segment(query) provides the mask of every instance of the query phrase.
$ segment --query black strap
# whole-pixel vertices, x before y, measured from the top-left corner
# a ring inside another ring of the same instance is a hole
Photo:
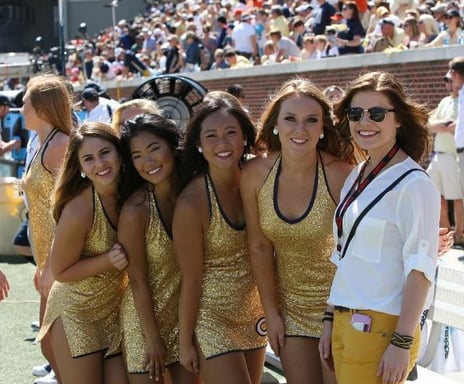
[[[112,116],[113,114],[112,109],[109,104],[106,104],[108,113],[109,115],[110,120],[112,120]]]
[[[373,200],[361,213],[357,218],[354,223],[350,231],[343,249],[339,259],[343,259],[350,243],[351,243],[357,228],[364,217],[383,197],[403,180],[407,176],[411,173],[417,171],[424,172],[422,173],[428,174],[424,170],[416,168],[408,170],[404,173],[397,179],[392,183]]]

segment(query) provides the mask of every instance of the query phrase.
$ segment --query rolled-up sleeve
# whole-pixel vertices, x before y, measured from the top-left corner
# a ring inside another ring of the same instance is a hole
[[[404,244],[402,253],[404,268],[405,280],[412,270],[423,272],[426,278],[433,284],[435,274],[438,256],[440,205],[440,194],[429,178],[425,175],[420,174],[414,182],[411,182],[404,188],[397,206],[397,214],[400,219],[399,223],[399,227],[404,240]]]

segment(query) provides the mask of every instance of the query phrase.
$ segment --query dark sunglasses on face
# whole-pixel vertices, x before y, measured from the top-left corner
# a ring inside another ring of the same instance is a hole
[[[351,107],[346,110],[346,114],[349,121],[356,122],[361,120],[366,111],[368,116],[373,122],[381,122],[385,120],[387,113],[395,111],[395,109],[388,109],[380,107],[374,107],[367,109],[368,110],[358,107]]]

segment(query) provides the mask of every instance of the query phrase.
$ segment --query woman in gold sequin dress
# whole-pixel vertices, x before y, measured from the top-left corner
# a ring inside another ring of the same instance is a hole
[[[265,153],[247,163],[242,173],[241,187],[247,225],[249,250],[254,272],[265,311],[269,341],[276,355],[280,357],[288,383],[334,383],[334,376],[327,371],[323,371],[318,351],[318,342],[324,330],[322,321],[334,272],[329,256],[333,248],[332,221],[343,183],[352,168],[346,161],[353,162],[353,146],[341,146],[342,139],[332,123],[330,104],[320,90],[308,80],[297,79],[286,82],[272,99],[263,114],[257,144]]]
[[[188,128],[185,149],[185,167],[180,175],[186,176],[188,183],[180,195],[176,206],[173,225],[174,242],[182,276],[182,284],[179,308],[180,334],[180,361],[185,368],[200,375],[203,384],[248,384],[260,383],[266,342],[263,313],[256,285],[253,278],[246,246],[246,235],[244,218],[239,189],[240,169],[245,154],[249,153],[255,138],[254,126],[236,98],[224,92],[214,92],[207,95],[202,105],[191,120]]]
[[[120,242],[126,252],[129,262],[128,270],[130,285],[124,295],[121,310],[123,345],[123,350],[131,384],[153,383],[153,378],[160,383],[167,367],[172,384],[195,384],[198,378],[179,364],[178,343],[178,307],[180,288],[180,273],[174,251],[172,236],[172,219],[178,191],[177,172],[176,168],[179,157],[179,147],[181,133],[172,121],[158,115],[144,114],[125,122],[122,127],[121,142],[126,171],[121,190],[124,203],[119,219],[118,233]]]
[[[26,92],[23,99],[22,113],[24,117],[26,129],[38,132],[38,148],[32,159],[24,177],[23,183],[29,210],[29,232],[33,254],[37,265],[37,269],[34,278],[35,285],[40,294],[40,308],[39,321],[42,323],[49,291],[54,281],[50,268],[49,255],[55,229],[55,223],[52,216],[50,196],[54,187],[56,178],[62,165],[69,134],[72,128],[71,109],[71,99],[65,84],[62,79],[54,75],[41,75],[33,78],[28,82]],[[49,339],[45,337],[40,344],[43,354],[53,367],[55,374],[59,377]]]
[[[63,167],[53,197],[53,215],[57,223],[56,231],[50,257],[51,269],[56,280],[50,292],[43,324],[39,334],[39,339],[49,333],[53,349],[63,382],[67,384],[87,383],[98,384],[106,383],[127,384],[127,378],[121,353],[113,348],[119,335],[120,325],[119,318],[120,302],[126,286],[126,276],[121,271],[128,265],[126,256],[117,242],[117,227],[118,217],[117,204],[121,165],[118,137],[111,127],[102,123],[87,123],[72,132]]]

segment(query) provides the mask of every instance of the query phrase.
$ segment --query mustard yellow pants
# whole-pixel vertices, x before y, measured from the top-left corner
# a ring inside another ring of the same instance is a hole
[[[382,378],[376,375],[381,358],[390,343],[391,337],[396,327],[399,317],[379,312],[366,310],[348,311],[342,312],[335,309],[332,339],[332,350],[337,384],[373,384],[382,383]],[[372,317],[371,332],[362,332],[353,328],[351,324],[351,317],[354,312],[366,314]],[[408,372],[413,368],[418,356],[420,344],[420,329],[419,324],[414,335],[414,341],[410,351],[410,358]]]

